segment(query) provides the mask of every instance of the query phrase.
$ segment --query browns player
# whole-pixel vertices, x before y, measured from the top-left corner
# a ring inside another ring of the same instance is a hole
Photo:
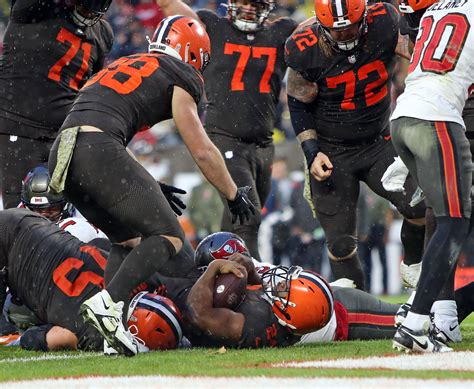
[[[36,325],[23,333],[20,339],[20,345],[26,349],[44,351],[66,348],[93,351],[103,350],[103,337],[93,328],[85,324],[79,314],[80,304],[104,288],[104,270],[106,263],[104,253],[95,247],[84,243],[64,231],[44,217],[27,209],[11,209],[0,212],[0,268],[5,269],[6,277],[0,277],[0,307],[4,306],[4,298],[7,285],[15,299],[20,301],[35,314]],[[172,302],[141,293],[134,299],[130,309],[130,316],[142,340],[152,348],[162,348],[179,340],[181,332],[179,314]],[[162,331],[163,336],[159,340],[151,334],[153,329]],[[169,323],[165,326],[163,319]]]
[[[220,17],[208,10],[200,10],[196,13],[181,0],[157,0],[165,15],[182,14],[198,19],[205,27],[212,43],[213,59],[204,73],[207,103],[205,122],[205,129],[222,154],[231,175],[239,186],[249,186],[254,189],[249,193],[251,201],[256,205],[257,211],[245,224],[238,224],[233,221],[226,205],[222,221],[222,229],[235,232],[244,238],[253,257],[259,260],[257,237],[261,219],[260,211],[269,193],[271,186],[271,166],[273,161],[274,151],[272,136],[275,120],[275,108],[278,101],[286,66],[284,60],[284,42],[298,24],[289,18],[281,18],[269,23],[267,19],[275,4],[275,0],[228,0],[227,6],[228,12],[226,17]]]
[[[153,178],[126,150],[126,146],[136,133],[164,120],[173,118],[186,145],[204,175],[225,197],[233,214],[243,222],[254,210],[246,195],[249,188],[237,188],[228,171],[220,154],[203,129],[197,113],[197,106],[203,91],[203,80],[200,73],[208,64],[210,53],[210,43],[206,32],[196,20],[182,16],[173,16],[165,19],[159,24],[149,45],[149,53],[120,58],[89,80],[81,90],[64,123],[50,154],[49,166],[51,174],[50,188],[59,194],[63,189],[67,197],[89,221],[102,230],[113,243],[106,270],[106,278],[110,280],[103,291],[83,304],[83,314],[103,335],[112,347],[128,355],[136,354],[136,343],[122,324],[131,291],[157,270],[168,276],[183,276],[192,269],[187,268],[174,257],[181,250],[184,233],[160,186]],[[122,244],[131,249],[124,259]]]
[[[113,39],[112,29],[108,22],[101,20],[112,0],[65,0],[51,1],[29,0],[16,0],[12,6],[9,23],[4,36],[2,61],[0,65],[0,166],[2,179],[2,195],[4,208],[16,207],[20,200],[21,180],[32,168],[47,162],[50,149],[61,125],[79,90],[91,75],[102,68],[106,54],[110,51]]]
[[[392,202],[405,217],[402,229],[402,238],[406,257],[418,258],[422,256],[424,229],[424,203],[413,208],[408,205],[416,186],[411,179],[407,180],[405,193],[386,192],[379,180],[396,155],[390,140],[389,127],[390,101],[390,84],[396,52],[407,57],[406,40],[399,36],[399,16],[396,9],[389,3],[377,3],[367,7],[365,0],[315,0],[316,23],[293,34],[286,42],[286,60],[290,68],[288,76],[288,97],[292,123],[305,155],[308,169],[311,198],[317,216],[326,234],[332,271],[335,278],[348,278],[354,280],[358,288],[364,289],[364,277],[357,253],[356,226],[356,206],[359,193],[359,181],[365,181],[373,191]]]

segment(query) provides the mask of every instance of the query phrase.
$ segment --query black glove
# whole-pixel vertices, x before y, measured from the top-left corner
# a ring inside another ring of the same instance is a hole
[[[227,200],[230,210],[232,214],[232,223],[234,224],[238,217],[241,225],[245,223],[251,216],[251,214],[255,215],[255,207],[249,199],[247,195],[252,188],[248,186],[238,188],[236,196],[234,200]]]
[[[187,192],[183,190],[176,187],[159,182],[161,189],[174,213],[179,216],[183,215],[181,209],[186,209],[186,205],[182,202],[183,201],[174,194],[186,194]]]

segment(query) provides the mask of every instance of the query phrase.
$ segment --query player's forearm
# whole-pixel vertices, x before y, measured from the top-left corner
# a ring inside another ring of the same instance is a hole
[[[237,192],[237,187],[230,175],[227,169],[224,161],[219,151],[213,143],[209,141],[209,143],[206,148],[193,153],[193,157],[203,174],[209,182],[229,200],[234,200]]]
[[[187,4],[180,0],[155,0],[162,10],[165,16],[178,15],[182,15],[190,17],[195,19],[200,20],[198,16]]]
[[[191,314],[191,318],[196,325],[198,325],[199,318],[206,317],[213,306],[213,291],[217,272],[211,264],[193,286],[188,296],[186,301],[188,309]]]

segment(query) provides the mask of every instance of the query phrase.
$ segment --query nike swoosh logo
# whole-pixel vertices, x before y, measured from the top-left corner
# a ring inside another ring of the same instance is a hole
[[[105,309],[107,310],[111,307],[107,305],[102,297],[101,296]]]
[[[420,347],[425,350],[428,348],[428,342],[426,341],[423,343],[419,342],[415,337],[412,337],[413,341]]]
[[[458,324],[456,324],[456,325],[452,327],[451,325],[449,328],[449,330],[452,331],[458,327]]]

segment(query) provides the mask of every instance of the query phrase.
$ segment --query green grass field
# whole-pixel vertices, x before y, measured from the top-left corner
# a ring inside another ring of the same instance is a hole
[[[252,376],[287,377],[400,377],[399,370],[375,369],[352,369],[348,365],[347,369],[307,368],[275,368],[273,364],[295,361],[353,358],[376,356],[399,355],[391,347],[391,340],[382,341],[361,341],[339,342],[293,347],[282,349],[248,350],[215,350],[203,349],[181,350],[143,354],[133,358],[117,357],[106,357],[97,353],[68,352],[44,353],[27,352],[15,347],[5,347],[0,349],[0,381],[20,380],[59,377],[134,375],[152,375],[238,377]],[[442,365],[438,370],[407,370],[402,373],[404,378],[462,379],[474,380],[474,371],[463,372],[443,369]],[[474,315],[470,315],[461,325],[464,341],[452,347],[457,351],[474,351]],[[400,297],[387,299],[394,302],[401,302]],[[449,359],[449,353],[442,356]]]

